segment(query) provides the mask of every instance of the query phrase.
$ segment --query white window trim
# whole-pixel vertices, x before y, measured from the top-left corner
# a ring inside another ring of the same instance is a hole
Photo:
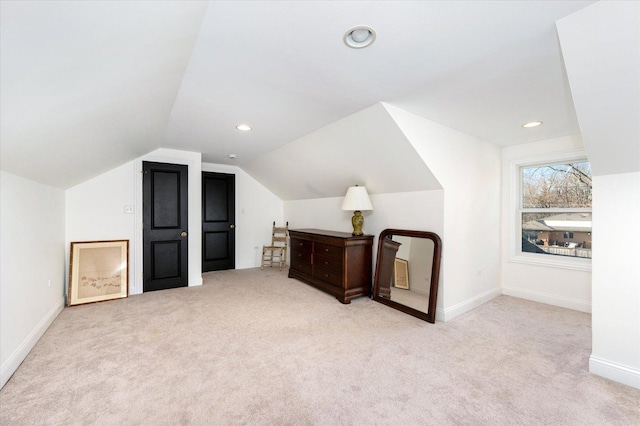
[[[523,253],[521,249],[520,238],[522,234],[522,227],[520,215],[520,201],[521,194],[519,190],[520,172],[521,167],[526,166],[544,165],[559,162],[573,162],[579,160],[588,160],[585,150],[572,150],[559,153],[514,160],[509,163],[509,253],[508,261],[511,262],[583,271],[591,271],[592,267],[591,259],[577,258],[561,256],[547,256],[531,253]],[[592,211],[588,209],[552,209],[556,211]]]

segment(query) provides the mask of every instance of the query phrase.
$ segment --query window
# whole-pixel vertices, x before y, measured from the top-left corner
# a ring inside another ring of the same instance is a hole
[[[518,205],[517,212],[518,236],[521,255],[536,257],[540,259],[577,258],[590,259],[592,246],[592,181],[590,163],[584,159],[564,162],[520,165],[518,169]]]

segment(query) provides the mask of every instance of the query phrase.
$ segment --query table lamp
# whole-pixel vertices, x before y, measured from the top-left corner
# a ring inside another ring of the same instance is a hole
[[[362,211],[374,210],[373,209],[365,186],[355,186],[349,187],[344,199],[342,206],[342,210],[351,210],[355,212],[352,218],[353,231],[352,235],[357,236],[363,235],[362,228],[364,221],[362,214]]]

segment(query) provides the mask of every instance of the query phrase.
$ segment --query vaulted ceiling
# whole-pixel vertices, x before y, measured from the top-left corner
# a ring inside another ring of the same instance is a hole
[[[161,1],[1,2],[0,73],[1,169],[64,189],[160,147],[202,152],[203,162],[243,165],[381,101],[501,146],[578,133],[578,125],[558,43],[555,22],[593,3],[589,1],[254,1],[171,2]],[[343,42],[343,34],[356,24],[373,26],[378,36],[368,49],[350,49]],[[331,133],[332,144],[350,143],[351,133]],[[371,117],[372,135],[393,127]],[[522,129],[522,122],[541,120],[545,125],[534,129]],[[254,130],[242,133],[235,128],[240,123],[250,124]]]

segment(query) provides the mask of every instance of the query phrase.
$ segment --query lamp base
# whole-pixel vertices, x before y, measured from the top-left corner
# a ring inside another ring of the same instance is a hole
[[[352,235],[355,236],[359,236],[363,235],[362,228],[364,221],[361,211],[357,210],[359,211],[354,211],[354,214],[352,218],[353,231]]]

